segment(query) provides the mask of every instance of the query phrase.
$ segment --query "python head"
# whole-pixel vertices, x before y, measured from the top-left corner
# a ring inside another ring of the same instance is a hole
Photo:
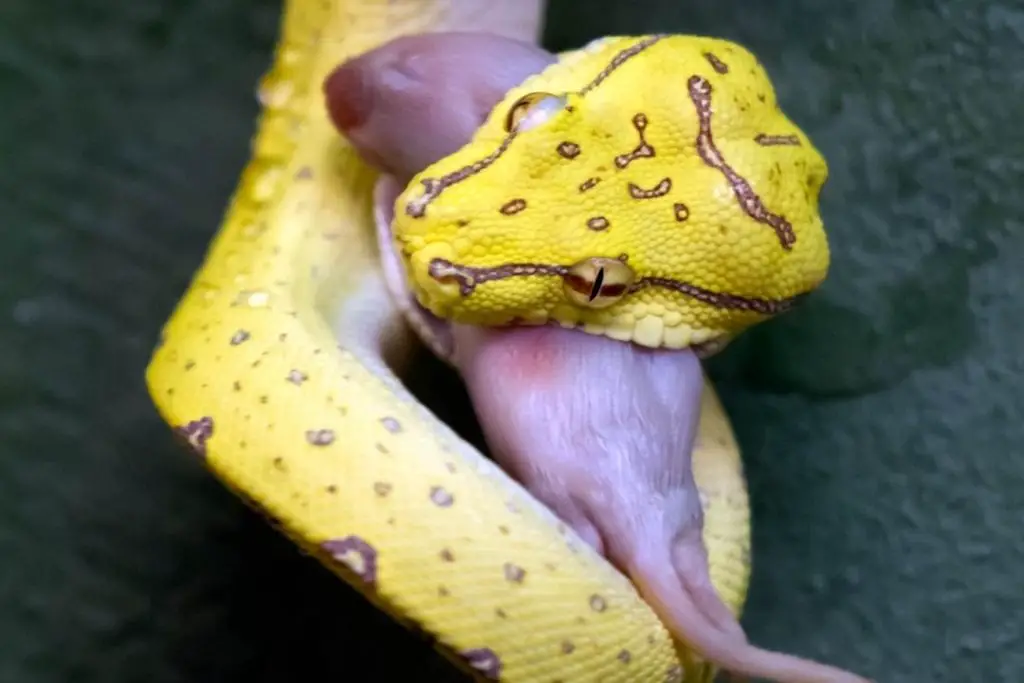
[[[508,93],[466,146],[416,175],[394,204],[393,235],[416,300],[433,315],[462,323],[488,326],[555,323],[650,347],[718,349],[743,329],[787,310],[824,280],[829,266],[829,248],[818,210],[818,194],[828,175],[825,161],[803,132],[782,113],[765,70],[748,50],[723,40],[675,36],[606,39],[572,54]]]

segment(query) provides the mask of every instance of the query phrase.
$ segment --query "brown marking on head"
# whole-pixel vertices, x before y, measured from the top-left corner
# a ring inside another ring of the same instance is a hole
[[[368,542],[357,536],[351,535],[340,539],[334,539],[326,541],[321,544],[321,549],[329,555],[332,560],[342,565],[351,571],[367,585],[375,588],[377,577],[377,552]]]
[[[512,126],[508,133],[496,149],[481,159],[438,178],[423,178],[420,182],[423,187],[423,192],[420,196],[410,199],[406,204],[405,213],[412,218],[421,218],[426,215],[427,206],[444,192],[448,188],[481,172],[496,162],[508,149],[517,135],[516,129]],[[607,66],[578,92],[579,96],[584,96],[599,85],[627,61],[656,43],[665,36],[654,35],[643,39],[624,49],[615,55]],[[633,158],[644,156],[653,156],[653,149],[643,142],[632,154]],[[634,118],[634,125],[639,127],[637,120],[642,114]],[[630,162],[626,160],[622,167]]]
[[[588,83],[579,91],[580,96],[584,96],[592,90],[597,87],[605,80],[616,70],[633,57],[647,49],[656,43],[664,37],[663,35],[653,35],[639,41],[617,53],[607,65]]]
[[[230,345],[238,345],[250,339],[250,333],[244,329],[240,329],[233,334],[230,340]]]
[[[490,268],[478,268],[453,264],[452,262],[444,259],[434,259],[429,264],[428,271],[431,277],[440,282],[457,282],[460,288],[460,293],[464,296],[470,295],[476,286],[485,282],[513,277],[537,275],[564,275],[568,269],[561,266],[551,266],[542,264],[520,263],[509,264]]]
[[[619,155],[615,157],[614,162],[618,168],[623,169],[627,167],[631,162],[641,158],[652,158],[656,155],[655,150],[647,141],[645,135],[645,131],[648,124],[648,120],[645,114],[641,112],[636,114],[632,119],[632,123],[639,136],[639,145],[628,153]]]
[[[631,654],[629,650],[623,649],[617,654],[617,659],[624,664],[628,664],[631,660]]]
[[[444,488],[440,486],[433,486],[430,491],[430,498],[433,503],[439,507],[449,507],[453,505],[454,501],[453,495]]]
[[[631,198],[636,199],[644,199],[657,198],[668,194],[672,187],[672,182],[669,177],[665,177],[652,188],[648,189],[644,189],[631,182],[628,185],[628,191]]]
[[[591,609],[596,612],[604,612],[607,607],[607,603],[604,597],[598,594],[594,594],[590,596],[588,603]]]
[[[782,135],[772,135],[763,133],[759,133],[754,139],[756,143],[762,146],[801,146],[801,142],[798,136],[794,134]]]
[[[731,186],[738,203],[745,213],[756,221],[769,226],[774,230],[783,248],[787,250],[791,249],[796,240],[796,236],[792,226],[785,218],[769,211],[747,180],[742,177],[728,164],[715,144],[712,133],[712,86],[707,80],[697,74],[689,78],[688,83],[689,94],[698,114],[699,130],[696,141],[696,147],[699,155],[706,165],[721,172]]]
[[[689,209],[686,204],[679,202],[673,205],[674,214],[676,221],[681,222],[688,220],[690,214]]]
[[[381,497],[385,497],[390,494],[393,488],[392,484],[387,482],[378,481],[374,483],[373,487],[374,491],[377,495]]]
[[[596,186],[600,181],[600,177],[591,177],[586,180],[579,185],[579,190],[581,193],[589,190]]]
[[[580,153],[580,146],[573,142],[566,141],[559,144],[556,149],[559,155],[569,160],[576,158]]]
[[[572,641],[567,639],[561,642],[561,652],[566,655],[571,654],[575,650],[575,646]]]
[[[312,169],[309,165],[304,165],[297,170],[294,176],[295,180],[307,180],[312,178],[314,174]]]
[[[480,674],[484,679],[489,680],[497,681],[501,679],[502,662],[496,653],[489,648],[477,648],[463,651],[460,654],[470,667]]]
[[[454,555],[450,549],[445,548],[440,551],[439,555],[443,562],[454,562]]]
[[[499,210],[503,215],[514,215],[524,210],[527,206],[526,200],[521,198],[515,198],[502,205]]]
[[[214,422],[212,417],[205,416],[197,420],[191,421],[184,425],[175,428],[174,433],[191,449],[201,457],[206,457],[206,446],[208,439],[212,437],[214,430]]]
[[[335,434],[333,430],[329,429],[312,429],[306,431],[305,434],[306,439],[309,444],[317,446],[327,446],[334,442],[335,438]]]
[[[716,72],[720,74],[725,74],[729,72],[729,66],[714,54],[710,52],[705,52],[703,55]]]
[[[497,149],[485,157],[477,161],[438,178],[425,178],[421,180],[424,190],[423,194],[408,201],[405,208],[406,214],[413,218],[420,218],[425,215],[428,204],[441,195],[444,190],[481,172],[498,160],[507,150],[517,134],[515,129],[507,134]]]
[[[508,278],[543,275],[561,277],[568,286],[572,286],[572,266],[530,263],[519,263],[493,267],[475,267],[456,264],[442,259],[434,259],[430,265],[430,274],[440,281],[453,280],[459,283],[462,295],[468,295],[481,283]],[[757,298],[713,291],[688,282],[658,276],[646,276],[637,279],[630,287],[630,293],[646,287],[660,287],[672,290],[720,309],[749,311],[772,316],[790,310],[803,299],[804,295],[778,299]],[[589,292],[590,282],[581,282],[581,286],[586,286]],[[436,275],[444,272],[443,278]]]
[[[587,220],[587,226],[590,230],[597,231],[602,231],[606,229],[610,226],[608,219],[603,216],[595,216]]]

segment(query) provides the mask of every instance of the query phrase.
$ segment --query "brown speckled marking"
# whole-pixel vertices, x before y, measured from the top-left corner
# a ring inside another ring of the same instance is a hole
[[[673,206],[674,215],[676,220],[680,222],[686,221],[688,219],[690,214],[689,209],[685,203],[675,203]]]
[[[335,434],[333,430],[329,429],[312,429],[306,431],[305,434],[306,439],[309,444],[317,446],[326,446],[332,444],[335,439]]]
[[[505,563],[503,568],[505,579],[510,582],[518,583],[522,583],[525,577],[526,573],[525,569],[512,563]]]
[[[321,544],[321,549],[330,555],[332,559],[348,568],[366,584],[372,587],[376,585],[377,575],[377,552],[371,545],[361,538],[355,535],[339,539],[328,540]]]
[[[579,185],[579,190],[581,193],[589,190],[596,186],[600,181],[600,177],[593,177],[589,178]]]
[[[720,74],[725,74],[729,72],[729,66],[714,54],[710,52],[705,52],[703,55],[716,72]]]
[[[449,562],[453,562],[455,558],[451,550],[446,548],[441,551],[439,555],[442,561]]]
[[[489,648],[478,648],[463,651],[461,655],[470,667],[479,673],[484,679],[497,681],[501,679],[502,662],[496,653]]]
[[[631,660],[631,653],[627,650],[623,649],[618,653],[617,658],[621,663],[628,664]]]
[[[566,141],[561,143],[557,146],[556,150],[560,156],[570,160],[576,158],[580,153],[580,146],[572,142]]]
[[[514,129],[506,136],[495,150],[480,160],[438,178],[425,178],[420,181],[424,189],[423,194],[410,200],[405,207],[406,214],[414,219],[424,217],[428,205],[443,193],[446,189],[483,171],[497,161],[507,150],[517,135]],[[584,96],[599,85],[628,60],[662,39],[663,35],[654,35],[641,40],[616,54],[607,66],[579,91],[579,96]]]
[[[438,486],[433,486],[430,491],[430,500],[436,505],[440,507],[450,507],[454,502],[454,498],[452,494],[442,487]]]
[[[564,276],[569,269],[563,266],[548,266],[541,264],[517,263],[489,268],[479,268],[457,265],[445,259],[435,258],[429,263],[428,272],[431,277],[440,282],[456,282],[460,288],[460,293],[464,296],[470,295],[477,285],[490,281],[519,276],[544,275]]]
[[[670,178],[666,177],[661,180],[652,188],[648,189],[644,189],[631,182],[628,185],[628,191],[631,198],[638,199],[647,199],[660,197],[666,195],[671,190],[672,182]]]
[[[607,218],[600,216],[589,218],[586,225],[590,230],[597,231],[602,231],[608,228],[610,224]]]
[[[447,597],[451,594],[448,588],[444,586],[438,586],[438,595],[441,597]]]
[[[766,299],[716,292],[691,283],[664,277],[647,276],[637,279],[630,288],[630,292],[635,292],[645,287],[659,287],[672,290],[717,308],[748,311],[768,315],[773,315],[791,310],[803,299],[804,295],[780,299]],[[443,259],[435,259],[430,262],[429,272],[432,277],[441,282],[457,282],[462,296],[469,296],[479,284],[513,277],[545,275],[566,278],[570,276],[570,268],[565,266],[531,263],[517,263],[487,268],[459,265]]]
[[[642,52],[663,38],[663,35],[653,35],[637,42],[617,53],[612,59],[607,66],[602,69],[595,77],[579,91],[579,95],[584,96],[592,90],[597,87],[615,71],[631,58]]]
[[[383,427],[390,433],[395,434],[402,431],[402,425],[395,417],[385,417],[380,420]]]
[[[571,654],[575,649],[574,643],[570,640],[563,640],[561,644],[561,652],[564,654]]]
[[[638,146],[629,153],[619,155],[615,157],[614,162],[617,167],[621,169],[627,167],[631,162],[641,158],[651,158],[655,157],[655,149],[647,141],[645,137],[645,130],[648,124],[648,120],[645,114],[641,112],[636,114],[632,119],[632,123],[638,134],[640,139]]]
[[[515,198],[502,205],[499,212],[505,215],[514,215],[524,210],[527,206],[526,200],[521,198]]]
[[[247,330],[240,329],[233,334],[230,340],[230,345],[238,345],[250,339],[250,334]]]
[[[292,383],[298,386],[301,386],[303,382],[308,379],[308,375],[297,369],[293,369],[289,371],[287,376],[287,380]]]
[[[208,439],[212,437],[214,430],[214,422],[212,417],[205,416],[197,420],[191,421],[182,426],[175,428],[174,432],[187,443],[187,445],[201,457],[206,457],[206,444]]]
[[[413,218],[420,218],[425,215],[428,204],[441,195],[444,190],[481,172],[498,160],[507,150],[517,134],[515,129],[506,136],[498,147],[492,153],[477,161],[438,178],[425,178],[420,181],[424,189],[424,193],[418,197],[412,199],[406,204],[405,211],[407,215]]]
[[[386,482],[375,482],[373,486],[374,491],[377,495],[381,497],[385,497],[390,494],[393,488],[393,484]]]
[[[698,153],[707,165],[721,172],[730,184],[741,207],[755,221],[772,227],[784,249],[790,250],[795,242],[796,238],[792,225],[783,217],[769,211],[747,180],[742,177],[727,163],[715,144],[711,130],[712,112],[712,88],[709,82],[699,75],[693,75],[688,81],[689,95],[698,113],[699,123],[699,130],[696,143]]]
[[[784,135],[773,135],[761,133],[753,138],[757,144],[764,146],[801,146],[801,142],[798,136],[794,134]]]
[[[604,597],[594,593],[589,599],[589,605],[592,610],[596,612],[604,612],[607,607],[607,603]]]
[[[307,165],[301,167],[295,174],[295,180],[307,180],[312,178],[314,174],[312,168]]]
[[[804,295],[778,299],[770,299],[750,297],[725,293],[715,292],[696,285],[668,278],[649,276],[637,281],[633,286],[634,291],[642,287],[649,286],[661,287],[675,291],[717,308],[733,310],[742,310],[767,315],[775,315],[791,310],[803,299]]]

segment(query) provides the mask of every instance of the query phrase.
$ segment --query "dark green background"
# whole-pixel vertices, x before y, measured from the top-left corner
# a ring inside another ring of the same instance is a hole
[[[674,30],[717,34],[741,40],[763,57],[786,108],[820,146],[832,166],[822,205],[836,254],[831,279],[805,310],[758,329],[713,364],[747,456],[755,513],[755,573],[746,623],[754,640],[856,668],[885,682],[975,681],[1019,683],[1024,677],[1024,527],[1022,352],[1024,164],[1024,7],[1019,3],[803,0],[591,2],[554,1],[546,43],[561,50],[603,33]],[[279,4],[266,0],[4,0],[0,5],[0,640],[0,683],[210,683],[221,681],[351,680],[352,670],[374,666],[386,677],[448,669],[259,521],[174,446],[145,394],[141,376],[156,334],[204,252],[244,162],[256,112],[253,91],[275,41]]]

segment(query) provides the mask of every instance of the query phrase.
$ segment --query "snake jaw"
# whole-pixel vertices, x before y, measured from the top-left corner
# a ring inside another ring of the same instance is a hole
[[[380,252],[383,275],[389,293],[414,331],[433,353],[443,360],[450,363],[454,353],[454,346],[451,323],[427,310],[417,299],[410,288],[397,241],[391,228],[394,215],[394,202],[402,188],[390,174],[380,177],[375,185],[373,200],[377,245]]]

